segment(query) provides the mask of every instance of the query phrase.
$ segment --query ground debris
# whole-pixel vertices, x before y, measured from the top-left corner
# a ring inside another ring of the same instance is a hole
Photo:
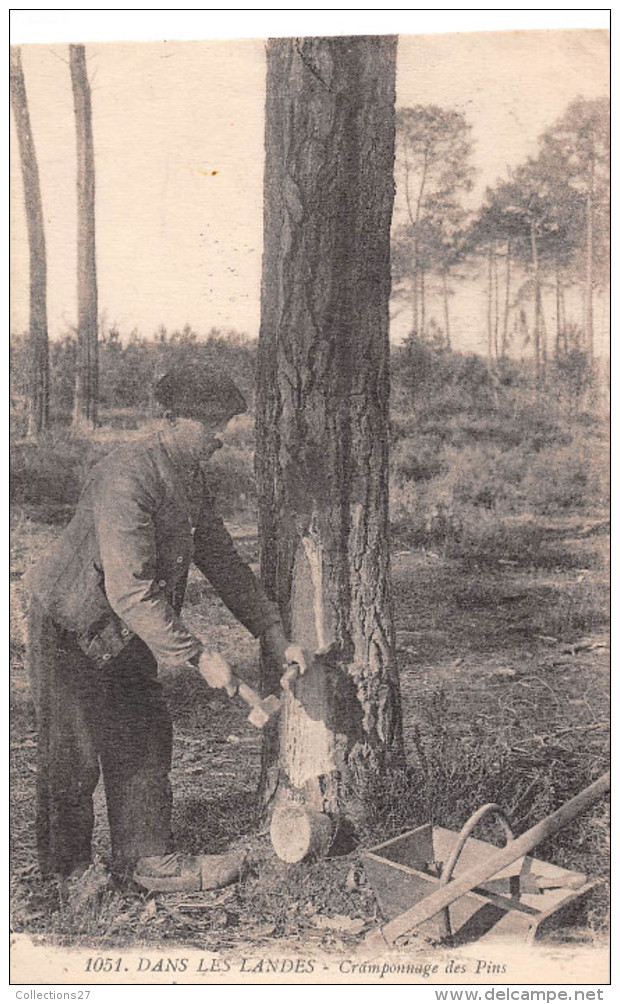
[[[157,915],[157,901],[154,899],[150,899],[139,917],[139,923],[147,923]]]
[[[10,750],[21,749],[36,749],[37,745],[35,741],[29,738],[27,738],[19,742],[10,743]]]
[[[356,935],[362,932],[368,926],[368,921],[362,918],[352,918],[346,915],[337,914],[331,917],[323,915],[315,915],[311,918],[311,922],[315,927],[331,931]]]
[[[580,641],[567,645],[562,648],[562,654],[568,654],[575,655],[582,652],[586,652],[598,650],[605,650],[609,649],[609,643],[598,638],[585,638]]]
[[[63,890],[63,896],[66,908],[78,915],[87,912],[96,913],[106,892],[110,889],[110,876],[102,862],[96,861],[84,871],[82,875],[74,879],[68,879]]]

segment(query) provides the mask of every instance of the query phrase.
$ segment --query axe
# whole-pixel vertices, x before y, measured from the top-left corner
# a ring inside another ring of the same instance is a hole
[[[232,686],[224,688],[229,697],[233,697],[238,694],[251,709],[248,719],[255,727],[261,729],[281,710],[281,700],[273,694],[264,698],[244,681],[233,674],[233,681]],[[285,689],[290,689],[290,685],[299,674],[300,670],[299,666],[293,662],[286,670],[281,680],[281,686]],[[317,653],[317,655],[331,654],[332,646],[323,653]]]
[[[234,688],[229,696],[239,695],[251,709],[247,720],[257,728],[261,729],[279,712],[281,705],[280,699],[272,694],[265,698],[243,681],[234,675]]]
[[[238,694],[251,709],[248,719],[255,727],[261,729],[280,711],[281,701],[274,694],[264,698],[244,681],[232,673],[232,681],[227,687],[220,684],[230,698]],[[215,668],[228,672],[228,666],[218,653],[209,653],[208,657],[209,661]],[[209,677],[205,667],[198,661],[198,668],[209,686],[216,686]]]
[[[234,685],[228,692],[231,697],[237,694],[250,706],[251,712],[247,719],[256,727],[262,729],[279,711],[281,707],[281,700],[273,694],[263,698],[252,688],[238,677],[233,675]],[[292,683],[299,676],[300,668],[297,663],[292,662],[285,671],[280,681],[281,687],[286,690],[290,689]],[[334,647],[333,645],[323,651],[315,654],[314,658],[321,657],[328,657],[332,654]]]
[[[233,675],[233,687],[227,691],[231,697],[237,694],[250,706],[251,710],[248,720],[256,727],[262,729],[281,709],[281,700],[273,694],[263,698],[252,688],[237,676]],[[291,683],[296,679],[300,672],[300,666],[292,660],[280,681],[281,687],[286,690],[290,689]]]

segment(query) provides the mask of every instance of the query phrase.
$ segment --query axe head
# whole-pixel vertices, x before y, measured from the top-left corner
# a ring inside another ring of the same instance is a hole
[[[260,729],[264,727],[270,719],[274,717],[279,712],[281,704],[280,700],[274,695],[270,695],[254,706],[248,718],[251,724]]]

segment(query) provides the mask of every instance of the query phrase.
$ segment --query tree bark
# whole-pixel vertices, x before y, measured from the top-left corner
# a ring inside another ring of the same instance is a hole
[[[493,364],[493,265],[494,249],[492,244],[489,246],[487,260],[487,284],[488,288],[487,305],[487,343],[488,365],[490,369]]]
[[[444,317],[446,341],[446,347],[448,351],[451,351],[451,338],[450,323],[449,300],[449,294],[447,280],[447,271],[442,271],[442,291],[443,297]]]
[[[20,51],[19,47],[10,47],[10,94],[19,146],[29,247],[29,309],[27,434],[34,437],[49,427],[49,356],[46,300],[47,288],[46,251],[43,214],[38,165],[30,120]]]
[[[561,347],[563,331],[562,312],[562,284],[560,266],[556,261],[556,271],[555,275],[556,283],[556,327],[555,354],[556,362],[561,357]]]
[[[329,649],[329,654],[298,680],[285,700],[278,731],[265,738],[264,754],[265,798],[305,800],[306,807],[355,821],[364,815],[367,801],[402,751],[399,687],[394,657],[390,588],[388,497],[390,225],[393,199],[395,39],[387,37],[277,39],[268,43],[264,244],[257,412],[257,473],[260,503],[261,570],[266,589],[278,601],[288,635],[311,651]],[[268,692],[277,688],[281,668],[263,662],[263,686]]]
[[[420,312],[420,336],[423,341],[426,340],[426,310],[425,287],[425,273],[424,269],[419,269],[419,290]]]
[[[539,384],[541,377],[541,305],[540,272],[539,267],[536,234],[536,225],[533,215],[530,222],[530,233],[531,255],[533,271],[534,285],[534,342],[535,364],[536,383]]]
[[[494,299],[494,322],[493,326],[494,332],[494,350],[496,359],[500,358],[499,333],[499,279],[498,256],[494,254],[493,265],[493,277]]]
[[[405,144],[405,197],[413,239],[412,284],[412,309],[413,331],[414,337],[424,337],[423,275],[420,270],[418,233],[423,199],[426,184],[428,169],[428,146],[425,152],[422,174],[416,200],[415,213],[411,207],[410,174],[407,152],[407,148]],[[420,333],[419,303],[422,295],[422,330]]]
[[[419,276],[418,253],[418,245],[417,238],[414,238],[413,245],[413,261],[412,284],[412,312],[413,334],[416,338],[420,336],[419,313]]]
[[[508,346],[508,329],[510,306],[511,276],[511,264],[512,250],[511,241],[508,239],[506,254],[505,287],[504,312],[503,322],[502,345],[502,358],[506,357]]]
[[[585,324],[586,350],[589,364],[592,368],[594,355],[593,316],[593,192],[593,163],[590,169],[589,185],[586,204],[586,258],[585,281]]]
[[[86,66],[84,45],[70,45],[70,61],[76,128],[77,170],[77,294],[78,307],[76,384],[73,422],[75,426],[96,427],[98,420],[98,351],[97,288],[95,234],[95,174],[91,98]]]

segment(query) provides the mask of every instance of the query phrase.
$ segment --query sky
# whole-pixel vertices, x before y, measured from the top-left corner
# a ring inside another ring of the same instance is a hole
[[[125,335],[135,328],[149,336],[162,323],[170,330],[188,323],[202,335],[214,327],[258,335],[260,286],[265,57],[263,40],[242,39],[234,41],[87,43],[87,64],[92,89],[96,174],[96,214],[99,311]],[[608,92],[609,56],[607,35],[602,31],[554,31],[402,35],[398,45],[397,106],[432,103],[463,111],[471,122],[477,178],[472,200],[480,201],[485,187],[536,150],[537,138],[577,96],[596,98]],[[22,47],[23,64],[41,181],[48,257],[48,310],[50,338],[59,337],[75,320],[75,136],[67,45],[50,43]],[[11,178],[12,330],[25,330],[28,322],[28,260],[18,148],[11,125]],[[453,298],[453,328],[456,347],[484,351],[485,300],[470,289]],[[394,341],[406,335],[408,320],[401,311],[392,324]]]

